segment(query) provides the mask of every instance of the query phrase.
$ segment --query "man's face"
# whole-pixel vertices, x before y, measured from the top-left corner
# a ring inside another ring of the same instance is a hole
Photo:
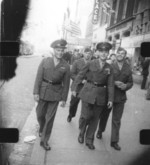
[[[77,57],[79,53],[76,51],[75,50],[74,55]]]
[[[84,52],[83,55],[86,60],[90,60],[91,56],[92,56],[92,52]]]
[[[117,61],[120,62],[124,61],[124,60],[126,56],[126,54],[124,50],[120,50],[122,51],[117,51],[116,56]]]
[[[116,60],[116,56],[114,55],[112,55],[111,58],[112,61],[115,61]]]
[[[64,51],[64,49],[62,48],[55,48],[54,51],[54,55],[57,59],[61,59],[63,55]]]
[[[107,60],[107,55],[108,57],[109,51],[107,50],[98,50],[97,53],[98,57],[99,55],[100,60],[105,61]]]

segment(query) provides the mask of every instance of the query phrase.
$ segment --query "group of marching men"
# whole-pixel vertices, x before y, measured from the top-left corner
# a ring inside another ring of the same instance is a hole
[[[122,150],[118,143],[119,141],[119,132],[121,124],[121,119],[123,114],[124,108],[125,103],[127,99],[126,92],[128,90],[133,86],[132,72],[129,65],[126,61],[127,52],[123,47],[119,47],[115,55],[115,60],[110,64],[106,61],[112,46],[109,42],[101,42],[96,45],[96,52],[98,58],[92,59],[92,50],[89,48],[85,48],[83,52],[83,57],[77,60],[75,60],[71,67],[62,57],[67,44],[65,40],[62,39],[52,42],[51,46],[53,49],[53,53],[52,57],[48,57],[43,59],[38,68],[37,74],[36,76],[33,94],[34,94],[34,98],[38,103],[36,110],[37,118],[39,125],[39,135],[41,139],[40,144],[46,151],[52,149],[48,143],[51,133],[55,116],[60,101],[60,106],[65,107],[67,99],[70,83],[70,79],[72,79],[71,88],[71,99],[69,109],[69,114],[67,118],[67,122],[71,122],[72,118],[75,117],[80,99],[81,101],[81,112],[79,120],[79,131],[78,142],[82,144],[85,142],[86,146],[91,150],[95,149],[94,142],[95,132],[97,138],[100,139],[102,138],[102,134],[105,130],[108,118],[111,111],[112,111],[112,119],[111,138],[110,145],[116,150]],[[98,126],[97,134],[96,132]]]

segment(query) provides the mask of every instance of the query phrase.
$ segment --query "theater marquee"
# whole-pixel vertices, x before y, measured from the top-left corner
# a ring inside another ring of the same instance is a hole
[[[97,24],[98,23],[99,13],[100,4],[100,0],[95,0],[93,12],[93,17],[92,22],[93,24]]]

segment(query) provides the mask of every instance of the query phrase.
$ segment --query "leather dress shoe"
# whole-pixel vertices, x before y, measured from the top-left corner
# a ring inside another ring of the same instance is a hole
[[[70,116],[68,116],[67,119],[68,122],[71,122],[72,117]]]
[[[97,132],[97,136],[96,134],[97,139],[102,139],[102,132]]]
[[[78,142],[82,144],[84,143],[84,137],[80,136],[78,138]]]
[[[111,143],[111,147],[115,148],[114,149],[119,151],[120,149],[121,151],[121,147],[117,144],[119,143],[113,142]]]
[[[95,148],[96,147],[92,144],[90,144],[86,143],[86,145],[89,149],[94,150]]]
[[[44,148],[46,151],[51,150],[51,148],[48,143],[45,143],[41,141],[40,144],[40,146]]]

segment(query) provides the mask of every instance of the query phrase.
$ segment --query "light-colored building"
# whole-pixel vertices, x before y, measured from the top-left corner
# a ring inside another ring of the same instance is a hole
[[[88,18],[86,26],[86,30],[85,37],[86,39],[90,39],[92,42],[93,32],[93,27],[92,20],[93,12],[91,12],[88,17]]]

